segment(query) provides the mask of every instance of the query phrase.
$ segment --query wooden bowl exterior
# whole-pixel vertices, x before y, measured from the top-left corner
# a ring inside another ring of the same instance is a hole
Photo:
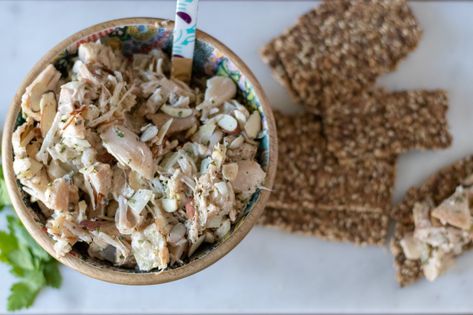
[[[14,208],[19,217],[32,237],[52,256],[65,265],[93,278],[113,283],[131,285],[149,285],[163,283],[183,278],[193,274],[213,264],[234,248],[246,235],[255,224],[262,213],[270,193],[267,189],[261,192],[259,199],[248,214],[228,238],[207,254],[180,267],[159,272],[148,272],[144,273],[91,263],[82,259],[71,253],[63,257],[57,257],[53,248],[54,242],[37,221],[35,213],[25,204],[13,170],[13,154],[11,138],[20,109],[21,97],[27,87],[48,64],[69,46],[89,35],[112,27],[137,24],[159,24],[169,28],[173,28],[173,22],[155,18],[124,18],[105,22],[92,26],[74,34],[61,42],[47,53],[33,68],[22,83],[15,95],[10,107],[3,130],[2,149],[2,162],[7,189]],[[251,71],[236,54],[216,39],[201,31],[197,31],[197,38],[209,43],[224,53],[248,79],[254,87],[268,123],[269,147],[269,159],[265,187],[272,188],[277,164],[277,137],[275,124],[269,103],[261,86]]]

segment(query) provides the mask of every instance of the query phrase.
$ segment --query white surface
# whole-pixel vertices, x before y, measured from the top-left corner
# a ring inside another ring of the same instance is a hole
[[[213,266],[194,276],[174,283],[151,287],[130,287],[111,285],[92,280],[63,267],[64,284],[61,290],[46,290],[40,296],[31,313],[150,313],[281,312],[462,312],[473,311],[473,254],[465,254],[447,274],[431,285],[424,280],[406,289],[399,289],[395,282],[391,254],[384,248],[358,248],[348,244],[336,244],[260,228],[255,228],[235,250]],[[417,50],[409,56],[396,72],[381,79],[380,84],[392,89],[445,88],[449,91],[451,107],[449,119],[454,137],[454,145],[448,150],[435,152],[411,153],[402,157],[399,164],[395,199],[399,200],[405,190],[442,166],[464,156],[472,151],[473,113],[473,2],[413,2],[412,6],[424,29],[424,36]],[[113,18],[135,16],[156,16],[172,18],[174,14],[174,2],[100,2],[0,2],[0,70],[0,110],[2,123],[9,103],[22,78],[32,66],[49,48],[68,35],[94,23]],[[314,4],[306,1],[224,2],[201,2],[199,17],[199,26],[223,41],[244,59],[259,78],[275,108],[289,108],[291,104],[286,92],[272,79],[269,69],[258,58],[258,49],[273,36],[278,34]],[[3,264],[0,268],[0,312],[4,312],[4,304],[11,279]]]

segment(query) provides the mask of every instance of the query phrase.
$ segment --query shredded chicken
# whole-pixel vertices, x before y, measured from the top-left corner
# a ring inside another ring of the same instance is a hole
[[[415,228],[413,232],[406,235],[400,242],[403,252],[407,259],[416,260],[420,260],[422,265],[423,272],[426,278],[431,281],[435,280],[438,276],[445,272],[452,263],[454,257],[462,253],[466,245],[470,244],[473,240],[473,235],[471,234],[472,222],[471,216],[472,210],[470,205],[473,195],[473,187],[460,185],[450,197],[446,199],[437,206],[433,206],[431,201],[416,203],[413,209],[413,216]]]
[[[98,42],[81,44],[69,70],[69,76],[62,77],[52,64],[46,67],[26,90],[22,98],[22,114],[25,120],[11,136],[14,149],[14,171],[24,190],[39,207],[47,219],[47,231],[55,241],[55,249],[58,256],[66,255],[79,242],[88,244],[88,254],[95,258],[108,261],[115,265],[147,271],[154,269],[160,270],[183,264],[205,243],[214,243],[225,239],[240,217],[250,198],[262,185],[266,174],[256,160],[257,149],[262,126],[260,113],[241,104],[235,99],[238,88],[229,77],[217,76],[208,79],[205,87],[187,85],[169,78],[170,60],[161,50],[153,50],[148,54],[138,54],[126,59],[120,52]],[[441,212],[441,220],[447,220]]]

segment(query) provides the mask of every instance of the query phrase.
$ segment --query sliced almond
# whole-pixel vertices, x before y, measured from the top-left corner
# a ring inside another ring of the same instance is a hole
[[[246,124],[247,120],[247,118],[244,113],[239,110],[235,110],[234,109],[233,114],[239,123],[240,125],[244,126]]]
[[[156,136],[157,136],[159,131],[158,127],[155,126],[150,124],[142,133],[140,137],[140,139],[142,142],[146,142],[152,139]]]
[[[229,190],[226,182],[224,181],[222,181],[215,184],[215,187],[220,195],[225,196],[227,196],[229,194]]]
[[[209,115],[213,115],[218,113],[220,110],[218,107],[214,107],[210,109],[208,113]]]
[[[237,129],[238,125],[236,119],[231,116],[227,114],[224,114],[217,124],[222,128],[225,132],[230,133],[234,132]]]
[[[173,119],[171,118],[160,128],[157,135],[157,139],[156,144],[161,145],[163,141],[165,136],[167,133],[173,122]]]
[[[165,211],[170,213],[176,211],[178,208],[177,200],[175,199],[169,198],[163,198],[165,199],[161,199],[161,203]]]
[[[193,135],[192,140],[193,141],[198,143],[207,144],[209,143],[210,139],[214,132],[216,125],[213,123],[207,123],[204,125],[200,126],[199,130]]]
[[[188,256],[190,257],[201,245],[205,239],[205,235],[201,235],[197,240],[195,243],[191,244],[190,248],[189,249]]]
[[[167,105],[163,105],[160,109],[165,113],[173,117],[178,118],[185,118],[190,116],[193,114],[193,110],[189,108],[183,108],[175,107]]]
[[[223,221],[221,226],[215,231],[215,235],[220,239],[222,239],[229,233],[231,228],[231,224],[230,220],[226,219],[228,220]]]
[[[57,108],[57,103],[56,98],[54,92],[48,92],[43,94],[40,101],[40,121],[39,123],[42,137],[45,137],[53,122],[56,114]]]
[[[169,234],[168,241],[169,242],[174,245],[178,243],[181,239],[183,239],[187,231],[187,230],[184,224],[180,223],[178,223],[172,228]]]
[[[197,132],[198,128],[198,124],[196,122],[191,128],[186,131],[185,138],[189,138],[191,137]]]
[[[245,116],[247,120],[249,116],[250,116],[250,114],[248,110],[245,106],[242,105],[237,102],[234,102],[234,103],[239,111],[241,111]]]
[[[244,138],[242,135],[240,135],[232,141],[229,145],[229,148],[232,149],[236,149],[240,147],[244,142],[245,139]]]
[[[259,113],[256,109],[250,116],[247,121],[245,125],[245,131],[249,138],[253,139],[256,138],[261,129],[261,118]]]
[[[229,164],[224,164],[222,167],[222,174],[225,180],[232,181],[236,179],[238,172],[238,164],[236,163],[227,163]]]

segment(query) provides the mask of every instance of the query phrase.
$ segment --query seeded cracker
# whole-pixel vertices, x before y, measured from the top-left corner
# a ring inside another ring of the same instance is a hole
[[[299,33],[299,25],[297,24],[287,30],[281,35],[265,45],[261,51],[262,60],[272,68],[274,76],[289,92],[297,104],[298,103],[304,104],[304,100],[300,98],[293,85],[293,78],[290,78],[284,66],[281,61],[279,51],[282,50],[275,47],[283,45],[283,44],[287,37],[293,36],[297,33]],[[339,5],[343,2],[348,5],[351,1],[345,0],[344,1],[330,1],[322,3],[317,10],[313,10],[298,19],[302,22],[308,20],[312,20],[312,23],[322,23],[324,19],[332,15],[337,12],[341,12],[348,7],[344,5]]]
[[[430,199],[437,205],[452,194],[457,186],[473,173],[473,155],[451,165],[441,170],[426,180],[421,186],[411,188],[407,193],[403,201],[393,209],[392,216],[397,222],[396,225],[394,238],[391,243],[391,249],[395,259],[395,266],[397,275],[397,279],[401,286],[407,285],[423,277],[420,260],[408,260],[403,253],[399,242],[407,233],[411,233],[414,229],[412,210],[415,203]]]
[[[318,211],[300,210],[286,210],[267,208],[259,223],[266,226],[273,227],[294,233],[314,236],[331,241],[343,241],[355,243],[361,245],[382,245],[385,243],[388,223],[388,216],[384,214],[372,212],[366,212],[360,213],[355,211],[337,210],[324,210]]]
[[[422,32],[405,0],[374,0],[358,1],[332,0],[323,2],[320,6],[300,18],[298,23],[274,41],[274,60],[280,60],[282,67],[276,62],[278,73],[283,66],[287,77],[291,79],[293,89],[297,96],[296,101],[302,101],[309,111],[318,114],[334,99],[340,100],[349,98],[373,84],[379,75],[393,70],[399,61],[415,48]]]
[[[280,84],[284,86],[289,92],[295,101],[296,99],[298,103],[302,102],[299,99],[292,86],[291,80],[289,78],[284,67],[280,61],[279,56],[275,50],[274,45],[274,40],[262,48],[261,52],[261,56],[264,62],[272,68],[274,77],[278,80]]]
[[[451,144],[452,138],[448,130],[446,115],[448,104],[446,92],[441,90],[433,90],[405,91],[389,93],[381,89],[372,89],[352,99],[339,102],[333,102],[331,107],[327,108],[323,122],[328,144],[328,150],[336,155],[340,159],[355,158],[374,156],[378,158],[393,157],[412,149],[431,149],[446,148]]]
[[[376,160],[372,159],[362,160],[354,160],[341,166],[335,157],[326,151],[326,142],[322,134],[322,123],[313,116],[305,114],[294,116],[286,116],[277,112],[275,113],[279,142],[279,156],[278,169],[272,196],[267,206],[275,208],[294,210],[302,208],[310,210],[333,209],[383,212],[390,203],[391,199],[392,187],[394,183],[394,160]]]
[[[309,115],[286,116],[277,112],[275,114],[279,140],[279,158],[277,175],[268,207],[261,222],[266,225],[277,226],[284,229],[318,236],[329,239],[345,240],[360,243],[379,244],[386,233],[386,211],[390,206],[394,176],[394,160],[354,160],[350,163],[339,165],[336,158],[326,151],[326,143],[322,133],[322,124],[316,117]],[[361,222],[370,222],[377,227],[372,232],[362,231]],[[317,227],[311,230],[311,226]],[[307,220],[306,224],[301,223]]]

